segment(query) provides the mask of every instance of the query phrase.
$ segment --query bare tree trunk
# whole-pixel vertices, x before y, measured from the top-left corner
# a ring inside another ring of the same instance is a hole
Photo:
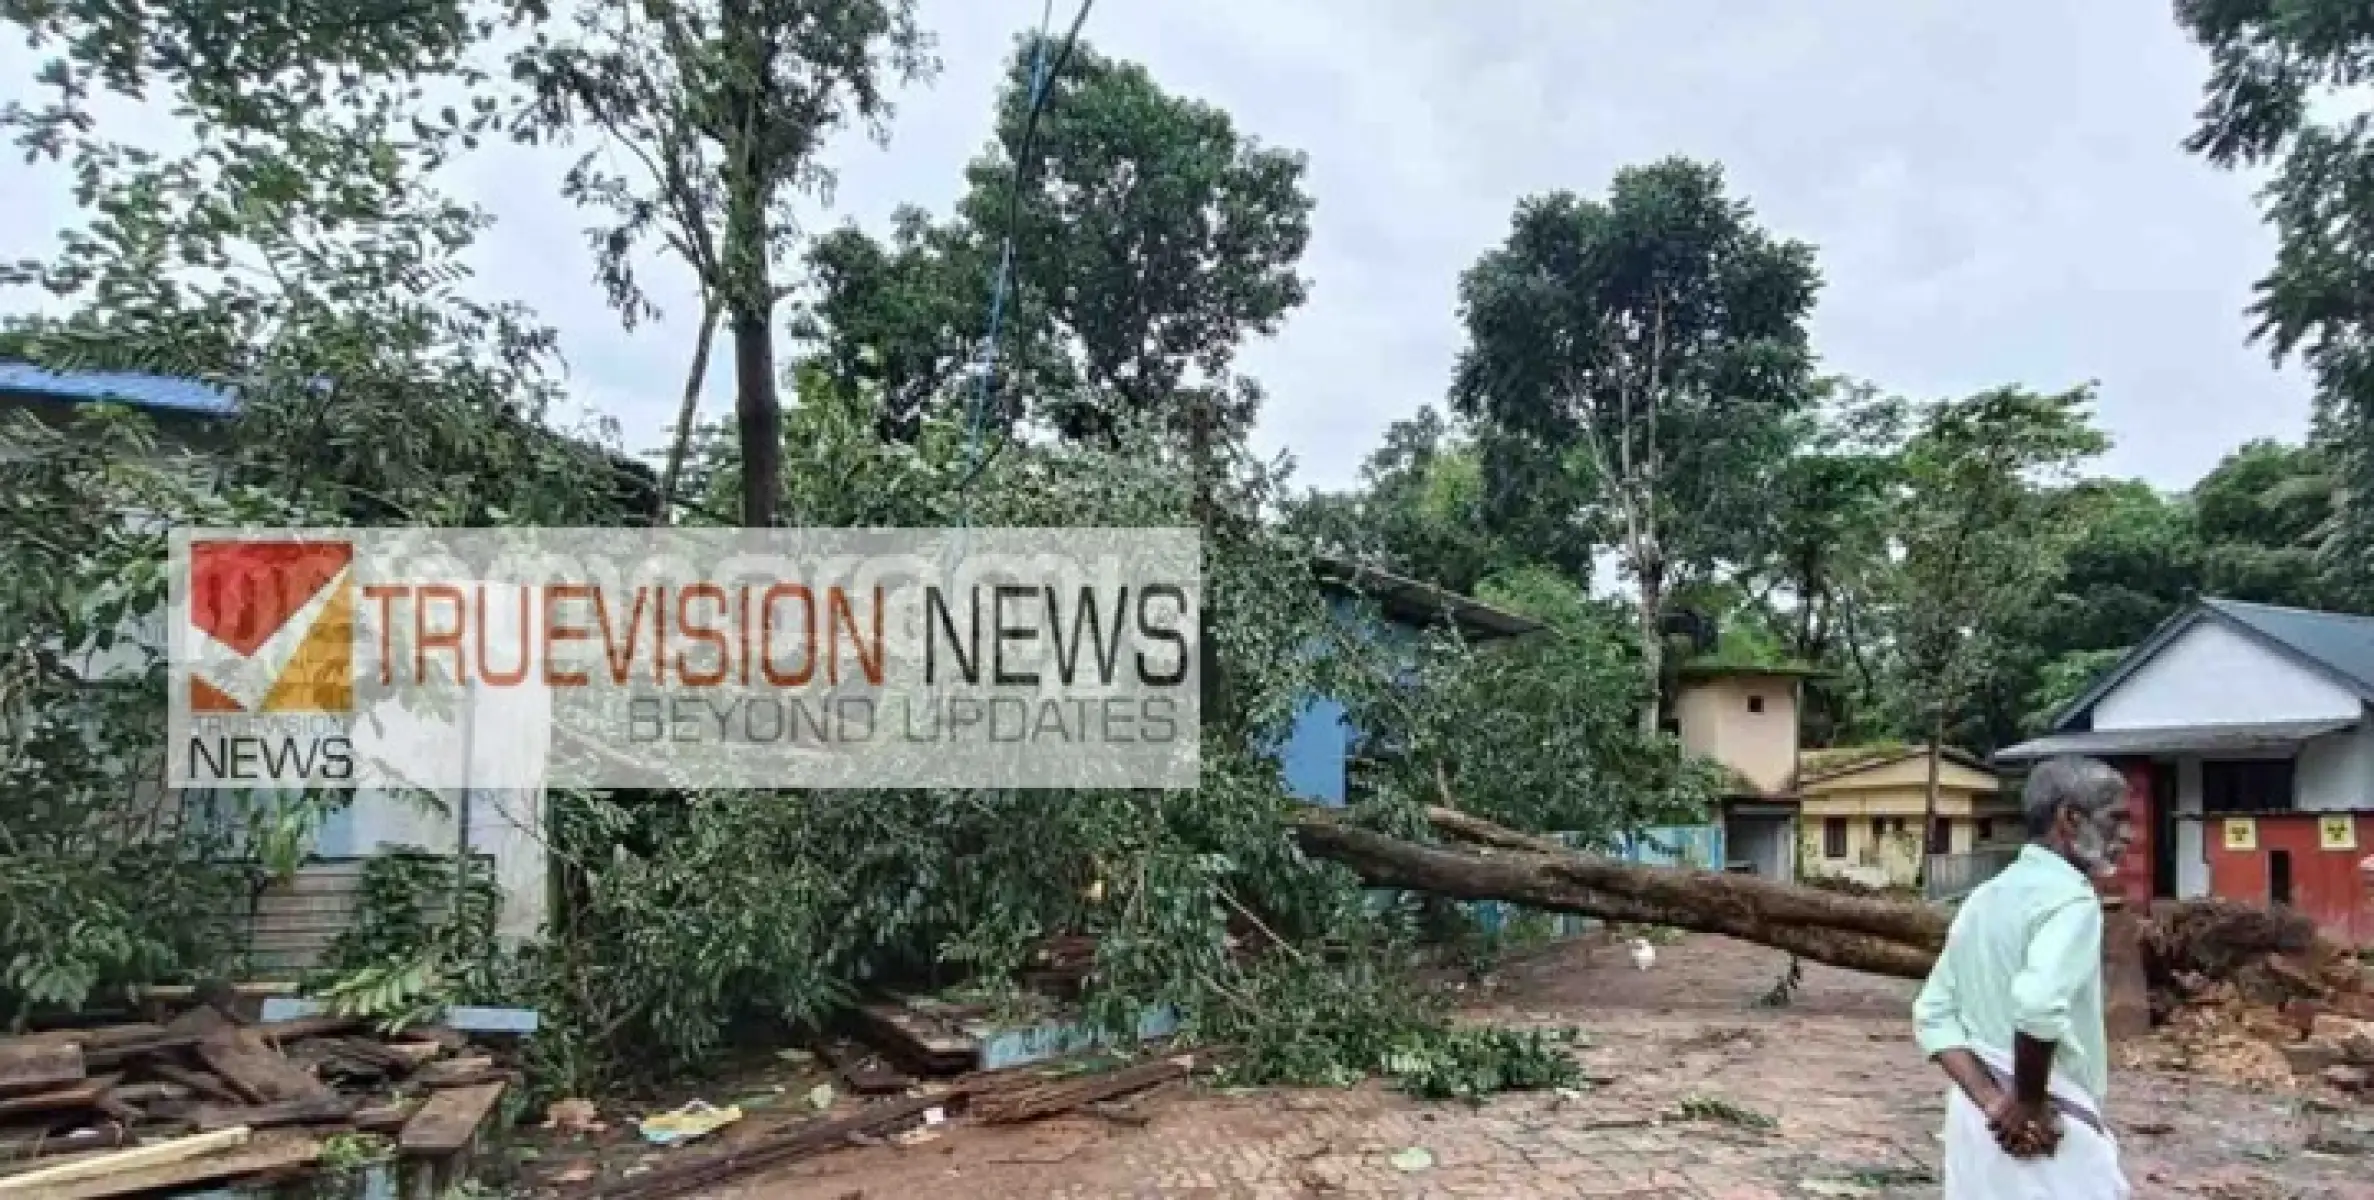
[[[1925,978],[1946,933],[1945,915],[1922,905],[1869,899],[1777,884],[1753,877],[1645,866],[1573,855],[1497,849],[1479,853],[1409,842],[1344,824],[1315,811],[1298,818],[1292,830],[1304,853],[1347,865],[1369,883],[1459,899],[1490,899],[1626,922],[1662,925],[1735,937],[1836,966],[1909,979]]]
[[[1924,888],[1928,882],[1931,838],[1938,811],[1940,792],[1941,754],[1944,721],[1942,715],[1932,715],[1928,747],[1923,815],[1918,835],[1919,852],[1916,858],[1915,888]]]
[[[723,91],[723,124],[732,131],[724,138],[723,308],[729,316],[734,345],[737,432],[741,461],[741,520],[745,527],[770,528],[777,524],[781,482],[781,418],[772,341],[772,319],[777,298],[771,278],[772,234],[769,211],[779,179],[774,170],[782,150],[762,144],[763,91],[778,48],[750,0],[726,0],[720,11],[719,36],[731,67]]]
[[[718,320],[715,298],[705,298],[691,365],[687,375],[673,437],[664,465],[660,486],[663,518],[675,499],[695,420],[701,391],[708,372]]]
[[[1664,644],[1662,628],[1663,598],[1662,572],[1653,562],[1635,562],[1640,595],[1638,601],[1639,646],[1648,687],[1640,715],[1639,731],[1643,737],[1653,737],[1659,732],[1663,696]]]
[[[781,476],[781,418],[771,337],[771,305],[752,305],[737,299],[732,325],[737,389],[736,411],[741,457],[741,489],[743,526],[768,529],[777,523]]]

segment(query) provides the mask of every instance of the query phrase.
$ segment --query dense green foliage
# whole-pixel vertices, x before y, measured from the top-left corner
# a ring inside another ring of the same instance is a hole
[[[2361,608],[2374,607],[2374,320],[2360,299],[2374,288],[2374,187],[2374,116],[2364,93],[2374,52],[2374,10],[2356,0],[2178,0],[2177,20],[2210,53],[2211,71],[2190,149],[2223,167],[2275,166],[2263,203],[2278,240],[2277,262],[2259,285],[2253,333],[2279,360],[2297,355],[2316,381],[2318,439],[2339,502],[2332,522],[2316,534],[2317,563],[2334,593]]]
[[[700,1064],[746,1030],[816,1022],[871,985],[1009,982],[1048,933],[1098,935],[1086,1005],[1114,1028],[1169,1003],[1197,1035],[1237,1042],[1245,1078],[1331,1082],[1378,1072],[1435,1097],[1573,1081],[1557,1038],[1452,1030],[1416,977],[1418,919],[1295,850],[1274,749],[1311,696],[1341,699],[1363,732],[1359,817],[1416,836],[1419,805],[1442,803],[1591,845],[1643,826],[1702,819],[1722,779],[1658,728],[1678,659],[1816,667],[1813,738],[1944,737],[1984,750],[2032,729],[2104,663],[2196,595],[2364,606],[2368,402],[2350,256],[2334,246],[2331,171],[2361,133],[2310,128],[2288,94],[2350,73],[2365,32],[2308,4],[2186,4],[2222,64],[2205,150],[2239,160],[2291,148],[2275,211],[2287,246],[2263,311],[2277,346],[2309,357],[2326,400],[2315,445],[2249,444],[2183,496],[2077,474],[2102,444],[2082,394],[2009,387],[1919,404],[1813,372],[1814,249],[1764,230],[1714,166],[1673,160],[1619,172],[1599,200],[1571,191],[1518,201],[1510,231],[1460,281],[1464,349],[1445,404],[1394,426],[1350,492],[1301,496],[1247,442],[1262,394],[1239,352],[1301,305],[1313,210],[1302,159],[1093,47],[1025,39],[1010,61],[989,144],[945,217],[907,209],[888,233],[799,231],[791,204],[828,177],[821,139],[844,125],[880,130],[897,85],[932,68],[910,0],[412,4],[339,20],[309,6],[0,0],[0,14],[55,61],[37,80],[53,101],[5,113],[23,148],[74,179],[85,217],[45,260],[0,267],[0,284],[46,291],[0,324],[0,355],[61,368],[133,368],[201,377],[237,389],[237,420],[156,420],[96,406],[12,425],[0,483],[0,1016],[79,1003],[132,982],[240,970],[239,905],[295,865],[344,794],[175,796],[158,788],[163,531],[175,525],[1148,525],[1203,529],[1218,693],[1195,792],[854,791],[553,793],[543,832],[562,879],[552,926],[532,943],[491,953],[483,883],[404,858],[374,867],[366,920],[335,948],[328,992],[344,1006],[397,1017],[455,998],[534,1005],[547,1023],[532,1052],[547,1083],[576,1089]],[[554,428],[559,346],[463,267],[488,218],[439,191],[454,158],[508,144],[493,134],[586,147],[557,193],[595,212],[594,279],[630,325],[656,317],[634,268],[656,246],[684,261],[700,295],[684,421],[657,486],[594,431]],[[1548,632],[1506,644],[1378,637],[1316,582],[1313,550],[1414,575],[1536,617]],[[704,429],[689,419],[716,328],[734,347],[735,418]],[[179,113],[195,148],[165,153],[93,104],[103,94]],[[987,287],[1011,228],[1016,256],[992,388],[982,391]],[[1611,556],[1630,593],[1596,593],[1593,567]]]

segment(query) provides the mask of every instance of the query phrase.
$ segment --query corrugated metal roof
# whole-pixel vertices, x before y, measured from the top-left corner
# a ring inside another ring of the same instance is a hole
[[[2171,753],[2231,753],[2292,748],[2311,738],[2351,729],[2359,723],[2351,720],[2324,720],[2166,727],[2053,734],[1998,751],[1994,759],[2003,762],[2030,762],[2065,754],[2112,755]]]
[[[1313,555],[1314,566],[1323,580],[1368,595],[1389,615],[1418,624],[1430,624],[1449,618],[1472,635],[1507,637],[1535,632],[1547,627],[1534,619],[1400,575],[1330,555]]]
[[[2374,617],[2298,609],[2212,598],[2203,603],[2321,665],[2333,673],[2355,682],[2362,693],[2374,692]]]
[[[0,360],[0,392],[36,396],[70,403],[115,402],[145,409],[219,416],[234,415],[239,409],[237,397],[231,389],[196,379],[133,372],[53,371],[20,361]]]

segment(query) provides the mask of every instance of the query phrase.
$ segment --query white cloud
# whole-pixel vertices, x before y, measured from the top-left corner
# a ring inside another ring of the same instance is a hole
[[[1598,193],[1618,167],[1674,153],[1717,160],[1775,230],[1816,243],[1828,281],[1815,329],[1828,368],[1924,397],[2013,382],[2051,388],[2100,379],[2103,420],[2119,443],[2104,467],[2181,487],[2242,439],[2303,432],[2306,388],[2244,343],[2250,286],[2273,252],[2250,202],[2251,180],[2215,170],[2180,151],[2206,67],[2162,6],[2019,0],[1810,5],[1769,0],[1446,5],[1426,0],[1104,0],[1085,31],[1104,52],[1144,61],[1164,85],[1226,107],[1249,134],[1309,153],[1317,213],[1307,268],[1314,294],[1277,337],[1243,356],[1273,396],[1256,437],[1266,451],[1291,450],[1311,484],[1344,485],[1386,424],[1442,396],[1460,340],[1454,307],[1457,274],[1500,236],[1518,197],[1552,187]],[[503,218],[478,255],[488,290],[528,302],[561,331],[575,396],[620,421],[630,446],[656,446],[676,404],[691,347],[689,291],[671,263],[652,264],[667,320],[624,335],[593,284],[579,217],[554,197],[563,154],[500,148],[470,162],[456,186]],[[846,136],[827,151],[842,179],[825,225],[852,218],[877,229],[901,202],[945,212],[989,133],[991,101],[1014,35],[1040,18],[1034,0],[924,0],[947,70],[932,87],[905,92],[888,150]],[[10,160],[0,168],[10,219],[0,231],[0,255],[29,252],[64,220],[62,184]],[[722,353],[710,378],[710,412],[722,410],[729,376]],[[0,78],[26,79],[26,55],[0,48]]]

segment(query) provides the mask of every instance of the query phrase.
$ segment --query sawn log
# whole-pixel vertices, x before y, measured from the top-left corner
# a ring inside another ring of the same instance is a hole
[[[1654,924],[1735,937],[1843,968],[1910,979],[1925,978],[1951,922],[1945,912],[1926,905],[1839,894],[1746,876],[1591,858],[1447,808],[1428,812],[1437,831],[1468,843],[1474,848],[1410,842],[1346,824],[1321,811],[1298,815],[1292,832],[1306,854],[1344,864],[1372,884],[1468,900],[1495,900],[1631,923]]]

